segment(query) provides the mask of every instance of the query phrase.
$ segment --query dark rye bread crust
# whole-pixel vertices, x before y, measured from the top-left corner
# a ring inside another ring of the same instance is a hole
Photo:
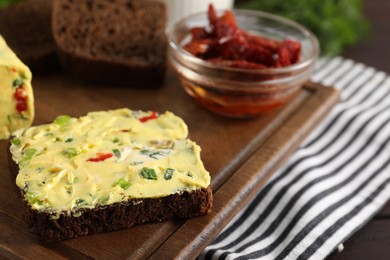
[[[64,68],[77,76],[89,80],[108,83],[121,84],[138,87],[157,87],[162,85],[166,69],[166,61],[167,43],[165,35],[166,17],[166,6],[160,2],[140,0],[54,0],[52,18],[52,30],[56,44],[57,55]]]
[[[21,190],[21,196],[23,207],[23,216],[31,232],[38,235],[44,240],[49,242],[65,240],[87,235],[113,231],[131,227],[135,225],[151,222],[158,222],[174,218],[189,218],[204,215],[210,213],[212,209],[213,199],[211,186],[190,192],[186,191],[159,198],[131,199],[127,201],[103,206],[100,205],[93,209],[79,209],[76,213],[82,213],[78,218],[65,213],[62,213],[58,219],[51,219],[51,214],[47,212],[32,209],[28,203],[24,198],[24,192]],[[8,149],[9,161],[9,167],[12,173],[16,176],[19,170],[17,164],[13,161],[12,156]]]
[[[55,52],[55,45],[51,30],[51,18],[52,0],[26,0],[6,8],[0,9],[0,33],[4,38],[9,46],[16,54],[31,70],[35,74],[40,74],[50,72],[59,68],[59,66]]]
[[[189,218],[207,214],[211,211],[212,203],[212,196],[211,187],[190,192],[185,191],[179,194],[175,194],[160,198],[132,199],[124,202],[103,206],[99,206],[93,209],[82,209],[78,211],[82,213],[80,217],[74,217],[64,213],[57,219],[51,220],[48,212],[33,210],[24,199],[24,215],[31,232],[39,235],[44,241],[57,241],[80,237],[86,235],[119,230],[143,223],[164,221],[175,217],[182,218]]]

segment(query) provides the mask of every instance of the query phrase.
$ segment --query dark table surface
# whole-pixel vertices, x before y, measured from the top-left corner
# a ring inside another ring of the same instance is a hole
[[[364,0],[364,13],[370,22],[372,32],[370,37],[356,46],[345,51],[342,56],[349,58],[355,61],[363,63],[390,74],[390,0]],[[390,200],[379,213],[356,233],[349,238],[344,244],[344,249],[339,253],[333,253],[327,260],[347,260],[352,259],[356,260],[363,259],[390,259]]]

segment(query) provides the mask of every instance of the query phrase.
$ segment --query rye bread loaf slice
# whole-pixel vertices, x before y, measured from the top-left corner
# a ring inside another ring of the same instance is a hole
[[[0,33],[5,39],[10,47],[16,54],[30,69],[34,74],[47,73],[59,68],[55,51],[55,45],[51,30],[51,20],[52,0],[28,0],[12,5],[6,8],[0,9]]]
[[[15,132],[11,142],[10,168],[12,172],[16,172],[16,183],[21,192],[24,209],[24,215],[31,232],[36,233],[47,241],[65,240],[85,235],[117,230],[148,222],[161,221],[173,218],[188,218],[210,213],[212,206],[212,190],[210,186],[210,175],[204,167],[200,157],[200,147],[188,138],[188,130],[183,120],[169,112],[162,113],[116,109],[118,110],[92,112],[83,117],[73,118],[66,116],[59,116],[52,123],[32,127]]]
[[[64,212],[60,214],[58,218],[53,218],[52,214],[46,211],[34,210],[25,198],[26,193],[21,190],[21,197],[23,210],[22,214],[30,232],[37,235],[43,240],[49,242],[59,241],[72,239],[83,236],[115,231],[146,223],[155,222],[160,222],[176,218],[185,219],[205,215],[210,213],[213,205],[213,195],[211,186],[194,191],[185,191],[160,198],[132,199],[122,202],[104,206],[100,205],[93,209],[79,209],[75,214],[81,216],[75,217]],[[8,149],[9,167],[11,174],[17,176],[19,168],[13,159],[11,154]]]
[[[87,235],[97,234],[105,232],[110,232],[132,227],[136,225],[153,222],[160,222],[175,218],[185,219],[208,214],[211,212],[213,200],[212,190],[211,186],[194,191],[186,191],[159,198],[135,199],[130,199],[126,201],[109,205],[102,206],[100,205],[94,209],[80,209],[75,213],[81,216],[75,217],[64,212],[56,219],[49,212],[32,209],[28,202],[24,198],[26,193],[21,190],[21,196],[23,209],[22,213],[30,232],[37,235],[43,240],[49,242],[67,240]],[[12,160],[12,156],[8,149],[9,159],[9,167],[12,174],[17,175],[19,170],[18,165]]]
[[[159,222],[175,218],[180,218],[184,219],[204,215],[210,213],[212,205],[212,193],[210,185],[208,188],[189,192],[186,191],[160,198],[132,199],[126,201],[105,206],[99,206],[94,209],[81,209],[74,213],[79,213],[80,217],[76,217],[63,213],[57,218],[53,219],[50,213],[33,209],[29,205],[25,200],[23,201],[24,209],[23,215],[31,233],[37,234],[45,241],[49,242],[66,240],[88,235],[114,231],[132,227],[132,226],[151,222]]]
[[[163,83],[166,67],[166,58],[167,44],[165,35],[166,19],[166,6],[160,2],[137,0],[81,0],[77,1],[69,0],[54,0],[52,18],[52,29],[57,48],[57,52],[60,62],[65,69],[78,76],[85,79],[110,83],[124,84],[139,87],[158,87]]]

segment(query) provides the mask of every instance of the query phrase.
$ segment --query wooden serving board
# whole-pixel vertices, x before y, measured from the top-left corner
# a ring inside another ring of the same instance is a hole
[[[293,101],[283,109],[276,112],[252,119],[234,119],[218,116],[202,108],[189,97],[180,86],[177,76],[173,71],[169,71],[163,87],[158,89],[136,89],[123,86],[100,86],[75,79],[64,73],[35,77],[32,83],[35,91],[36,118],[34,124],[50,122],[57,116],[63,114],[80,117],[88,112],[126,107],[133,109],[164,111],[169,110],[182,117],[188,123],[191,138],[202,147],[201,155],[207,170],[211,173],[214,196],[214,205],[212,214],[187,220],[173,220],[160,223],[146,224],[115,232],[87,236],[67,241],[45,244],[36,236],[28,232],[27,227],[22,218],[19,192],[15,184],[15,176],[11,175],[8,166],[7,150],[9,145],[7,141],[0,141],[0,149],[4,152],[0,156],[0,258],[18,258],[39,259],[43,257],[53,259],[91,259],[143,259],[147,258],[162,259],[172,259],[176,257],[196,258],[249,199],[254,196],[270,177],[338,100],[338,90],[311,83],[307,84]]]

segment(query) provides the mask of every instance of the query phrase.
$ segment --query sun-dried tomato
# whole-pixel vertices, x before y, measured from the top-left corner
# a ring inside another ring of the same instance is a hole
[[[279,50],[278,49],[282,46],[282,42],[275,40],[270,39],[262,37],[258,35],[253,35],[247,32],[243,31],[243,35],[248,42],[254,45],[261,46],[274,52]]]
[[[292,40],[287,39],[283,41],[283,47],[284,45],[287,49],[289,53],[291,62],[293,64],[299,61],[301,49],[301,44],[297,42]]]
[[[210,39],[200,39],[198,40],[189,42],[185,47],[187,51],[194,55],[195,56],[202,58],[210,49],[210,46],[212,46],[212,40]]]
[[[213,6],[211,3],[208,10],[209,28],[195,27],[191,29],[192,40],[184,46],[185,50],[198,57],[214,63],[233,67],[257,69],[261,68],[284,67],[298,62],[300,57],[301,49],[300,43],[290,39],[286,39],[281,41],[267,38],[257,35],[251,34],[238,27],[236,20],[232,12],[227,10],[219,18]]]
[[[256,69],[262,69],[267,68],[266,66],[261,64],[250,62],[243,60],[232,60],[214,59],[209,59],[208,61],[215,64],[223,65],[235,68],[239,68]]]
[[[195,27],[191,29],[191,33],[193,41],[194,40],[198,40],[205,39],[211,36],[209,34],[205,29],[206,28],[199,27]]]
[[[287,48],[283,46],[279,49],[278,54],[277,65],[274,67],[283,67],[291,65],[290,56],[290,55]]]
[[[220,39],[230,37],[234,38],[237,33],[239,30],[233,14],[231,11],[225,11],[225,12],[217,21],[216,26],[214,29],[216,37]]]
[[[208,9],[208,13],[209,23],[212,30],[214,30],[214,29],[217,25],[218,18],[216,14],[215,8],[214,8],[213,4],[210,4]]]

